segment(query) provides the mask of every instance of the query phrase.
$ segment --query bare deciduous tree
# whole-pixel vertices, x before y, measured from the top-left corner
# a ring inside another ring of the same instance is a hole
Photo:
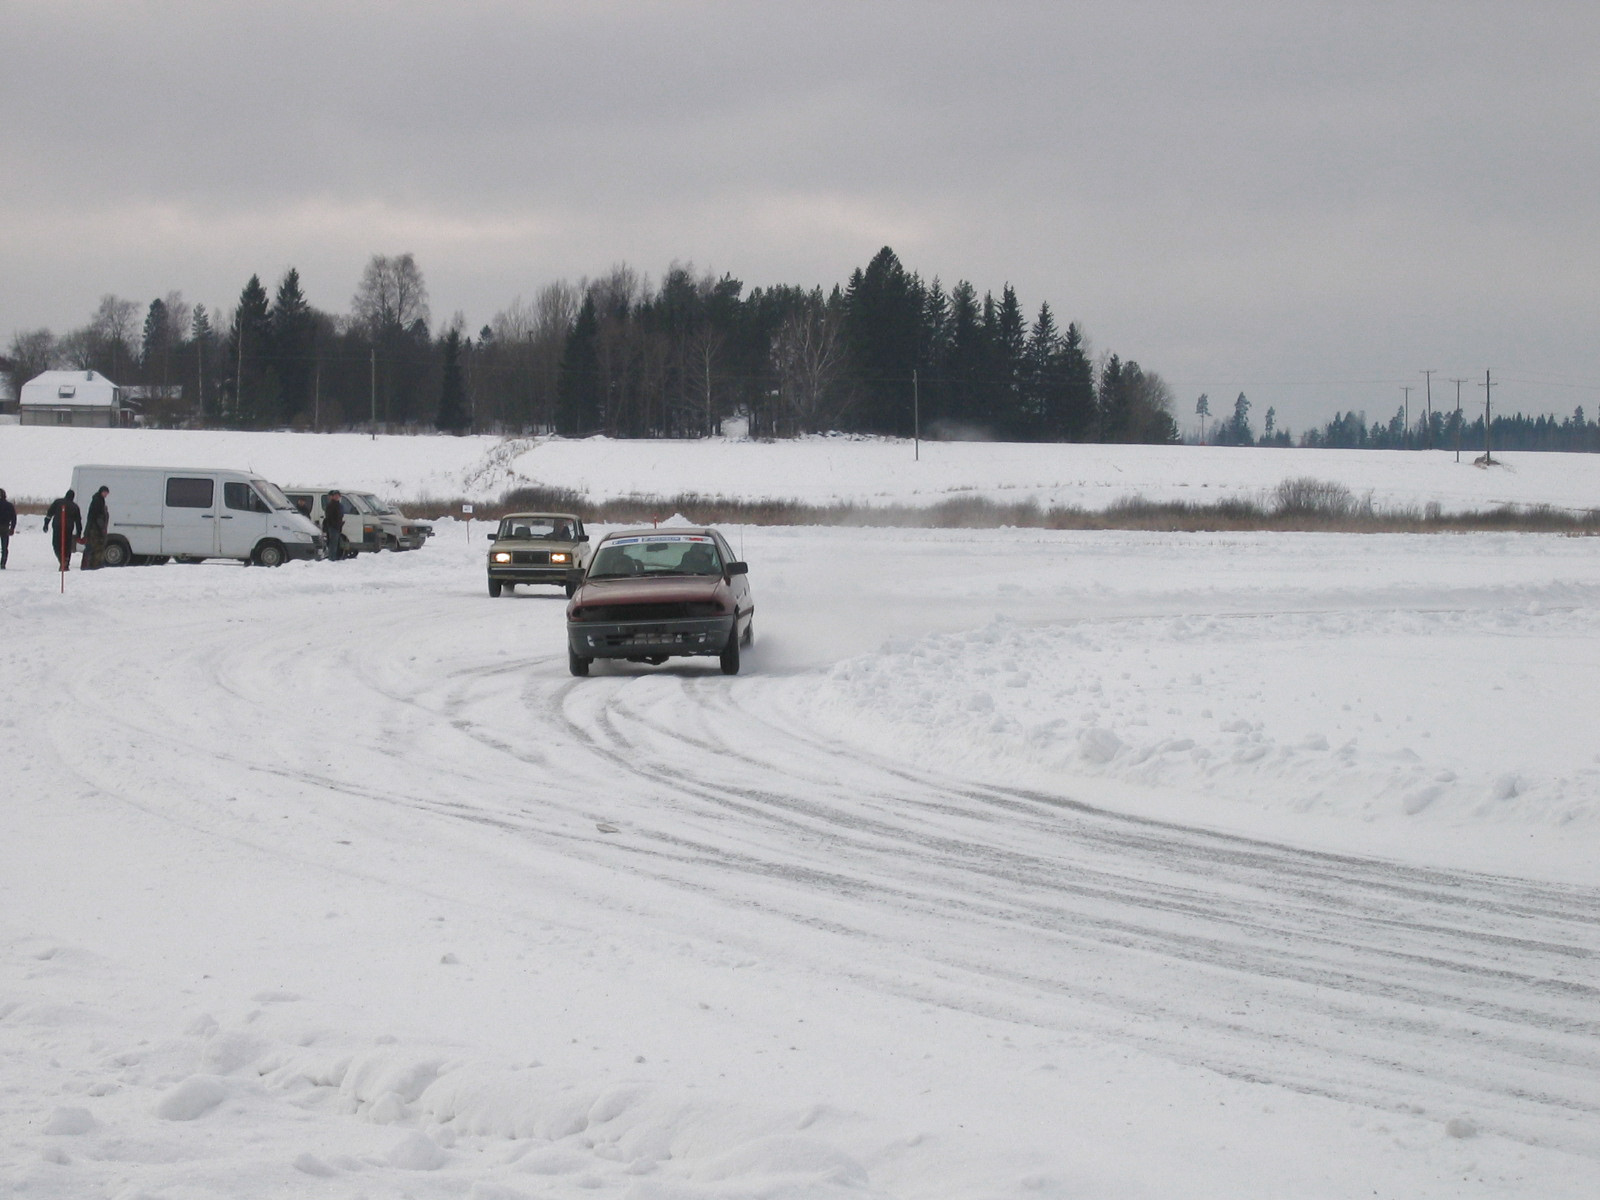
[[[371,336],[410,328],[419,320],[426,324],[430,318],[426,285],[411,253],[393,256],[373,255],[365,268],[357,291],[352,299],[353,320],[367,328]]]
[[[818,287],[788,313],[779,326],[772,343],[772,360],[778,384],[780,419],[791,427],[789,432],[814,432],[830,427],[840,414],[833,393],[845,359],[839,312],[828,304]]]

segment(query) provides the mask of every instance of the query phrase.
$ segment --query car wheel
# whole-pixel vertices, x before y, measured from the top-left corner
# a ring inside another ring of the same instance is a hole
[[[128,565],[131,556],[128,545],[118,539],[108,539],[104,545],[101,558],[102,564],[107,567],[120,567]]]
[[[569,671],[571,675],[578,677],[584,677],[588,675],[592,660],[578,655],[569,648]]]
[[[736,627],[730,633],[728,644],[719,657],[719,661],[721,672],[726,675],[735,675],[739,673],[740,667],[740,649],[738,632]]]
[[[285,559],[285,553],[283,547],[276,542],[268,541],[261,544],[257,549],[255,555],[255,562],[261,566],[270,567],[281,566]]]
[[[501,595],[502,585],[501,581],[490,578],[488,581],[488,593],[491,598],[497,598]]]

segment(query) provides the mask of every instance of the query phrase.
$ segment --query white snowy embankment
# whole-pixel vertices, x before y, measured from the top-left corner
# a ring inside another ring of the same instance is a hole
[[[1453,451],[1415,452],[1003,443],[921,443],[896,439],[820,436],[769,442],[719,438],[688,441],[471,437],[73,429],[0,425],[0,484],[15,498],[46,500],[67,487],[73,465],[90,463],[245,467],[282,484],[327,484],[372,491],[403,503],[427,497],[488,503],[514,487],[534,484],[569,489],[597,502],[636,494],[667,497],[688,493],[724,498],[830,504],[926,506],[961,497],[1101,509],[1126,498],[1207,503],[1226,498],[1261,499],[1286,478],[1309,477],[1336,482],[1382,506],[1442,505],[1448,512],[1537,503],[1584,510],[1600,505],[1600,454],[1510,454],[1492,469],[1473,467],[1471,452],[1458,463]]]

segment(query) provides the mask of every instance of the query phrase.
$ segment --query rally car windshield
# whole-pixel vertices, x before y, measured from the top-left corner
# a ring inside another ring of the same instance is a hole
[[[671,575],[716,576],[722,574],[723,566],[714,541],[708,537],[683,535],[658,535],[618,539],[606,542],[599,549],[588,573],[589,579]]]

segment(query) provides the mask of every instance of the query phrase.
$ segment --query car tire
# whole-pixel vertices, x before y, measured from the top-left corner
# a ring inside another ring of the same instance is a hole
[[[578,655],[569,648],[568,662],[570,674],[576,677],[587,677],[592,660]]]
[[[490,578],[488,581],[488,595],[492,598],[497,598],[501,595],[502,585],[501,581]]]
[[[274,567],[281,566],[285,560],[285,552],[283,546],[275,541],[265,541],[258,546],[255,552],[254,559],[256,564],[267,567]]]
[[[719,657],[719,664],[722,673],[726,675],[737,675],[740,670],[741,661],[739,637],[737,626],[730,633],[728,644]]]
[[[102,551],[101,562],[104,567],[120,567],[128,565],[132,557],[128,545],[118,538],[110,538],[105,543]]]

